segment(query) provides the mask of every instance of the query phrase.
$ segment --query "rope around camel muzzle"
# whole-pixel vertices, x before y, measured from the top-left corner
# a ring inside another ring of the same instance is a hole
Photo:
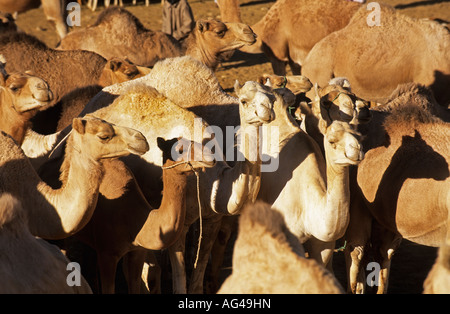
[[[200,197],[199,180],[200,182],[199,176],[199,172],[196,170],[194,168],[190,162],[191,161],[184,161],[177,163],[170,166],[162,166],[162,169],[171,169],[183,164],[188,164],[194,173],[196,177],[197,185],[197,197],[199,209],[200,229],[198,244],[197,252],[195,261],[194,265],[194,269],[198,267],[197,266],[199,255],[201,245],[202,237],[202,213]]]

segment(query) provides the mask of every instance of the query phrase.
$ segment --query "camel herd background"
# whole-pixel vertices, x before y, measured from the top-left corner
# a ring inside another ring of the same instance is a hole
[[[64,23],[66,3],[61,0],[21,1],[0,0],[0,293],[308,293],[450,293],[450,164],[450,3],[446,1],[380,1],[371,6],[347,0],[293,0],[259,1],[244,0],[190,1],[197,25],[182,44],[161,31],[161,1],[142,2],[78,1],[81,6],[81,27],[69,27]],[[68,285],[66,267],[73,260],[81,265],[79,285]],[[237,128],[240,141],[226,146],[220,134],[226,134],[230,127]],[[368,23],[374,13],[381,23]],[[268,161],[278,166],[264,171]],[[243,159],[219,158],[237,154]]]

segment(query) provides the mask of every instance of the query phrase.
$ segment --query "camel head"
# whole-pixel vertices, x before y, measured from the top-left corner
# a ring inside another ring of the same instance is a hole
[[[292,93],[296,95],[300,93],[305,93],[309,91],[313,86],[311,82],[307,77],[299,75],[282,76],[271,74],[264,73],[263,75],[259,77],[257,81],[261,84],[271,87],[275,89],[280,88],[285,88],[289,89]]]
[[[4,67],[5,63],[3,56],[0,55],[0,129],[12,136],[19,145],[22,144],[26,131],[30,128],[31,124],[30,119],[34,117],[39,110],[45,109],[53,98],[53,95],[45,81],[28,73],[19,73],[7,74]]]
[[[150,69],[145,67],[136,66],[130,61],[126,59],[118,58],[112,58],[107,61],[104,67],[102,74],[99,80],[99,85],[104,86],[112,85],[117,83],[121,83],[127,81],[138,78],[150,73]]]
[[[41,109],[49,104],[49,102],[53,99],[53,95],[47,83],[42,79],[33,75],[29,72],[23,73],[17,73],[7,74],[5,70],[5,61],[2,55],[0,61],[0,90],[2,102],[6,102],[10,106],[19,114],[22,114],[29,111],[37,109]]]
[[[250,124],[258,126],[265,123],[269,123],[275,119],[275,113],[273,108],[276,97],[271,91],[271,89],[253,81],[247,81],[242,87],[236,79],[234,87],[235,88],[235,92],[239,100],[239,110],[241,118],[248,124]]]
[[[256,39],[256,35],[248,25],[240,23],[226,23],[216,20],[197,20],[196,27],[197,34],[200,34],[203,42],[207,43],[208,47],[213,49],[216,54],[241,48],[245,45],[251,45],[255,43]]]
[[[133,129],[115,125],[92,116],[88,115],[83,118],[74,118],[72,125],[72,141],[74,149],[90,156],[92,159],[97,161],[101,159],[125,156],[132,154],[142,155],[150,149],[147,141],[143,134]]]
[[[364,157],[364,155],[360,141],[360,134],[351,127],[349,123],[337,120],[326,126],[322,125],[323,129],[322,132],[324,135],[324,144],[327,160],[339,165],[356,165],[360,163]]]
[[[194,170],[213,167],[216,163],[214,156],[209,148],[196,142],[184,139],[185,138],[176,138],[168,140],[158,137],[157,140],[158,147],[163,151],[163,162],[165,166],[175,166],[176,170],[182,173]]]
[[[315,96],[313,102],[313,111],[316,116],[320,113],[323,119],[329,120],[328,123],[337,120],[347,122],[355,126],[359,124],[363,124],[369,122],[371,118],[370,103],[358,97],[350,91],[348,87],[337,85],[328,85],[320,90],[317,85],[314,87],[315,91]]]

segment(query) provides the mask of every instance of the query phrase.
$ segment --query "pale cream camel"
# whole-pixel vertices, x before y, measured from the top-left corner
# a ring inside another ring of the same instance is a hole
[[[305,258],[301,251],[303,250],[302,245],[291,235],[282,215],[268,204],[259,201],[244,208],[239,219],[239,229],[233,251],[232,272],[225,280],[217,293],[222,294],[339,294],[344,292],[336,278],[327,270],[314,260]]]
[[[41,5],[45,14],[47,19],[55,25],[57,33],[61,39],[65,37],[68,31],[68,27],[65,20],[65,6],[64,1],[56,0],[43,0],[39,1],[33,0],[0,0],[0,11],[12,14],[16,12],[21,13],[32,9],[37,8]]]
[[[380,25],[374,25],[368,22],[368,12],[364,6],[356,12],[352,19],[346,27],[329,35],[316,44],[307,57],[303,65],[302,74],[308,77],[311,81],[323,86],[334,77],[346,77],[351,83],[353,92],[363,99],[384,103],[396,87],[402,83],[415,82],[431,87],[438,102],[446,107],[450,101],[449,85],[450,81],[450,60],[447,55],[450,48],[450,33],[448,28],[434,21],[423,19],[415,19],[402,14],[387,6],[380,4]],[[426,47],[427,49],[411,49],[411,47]]]
[[[440,247],[436,261],[424,282],[424,287],[423,294],[450,294],[450,248],[449,241],[445,242],[447,243]]]
[[[46,108],[53,97],[52,93],[45,81],[35,76],[25,73],[16,72],[11,74],[7,73],[4,67],[5,61],[0,54],[0,129],[10,135],[21,146],[26,132],[31,126],[30,120],[38,111]]]
[[[9,193],[2,193],[0,196],[0,249],[5,253],[0,255],[0,293],[5,294],[45,294],[49,293],[53,294],[74,293],[92,293],[91,289],[85,279],[79,273],[79,282],[75,282],[75,285],[69,285],[67,280],[70,276],[72,269],[67,270],[70,262],[61,252],[57,247],[40,238],[35,238],[30,232],[27,225],[26,215],[27,209],[22,208],[21,202]]]
[[[264,17],[251,27],[258,37],[254,45],[242,48],[239,50],[251,53],[259,53],[264,52],[271,62],[274,73],[280,75],[286,75],[286,64],[290,65],[293,74],[300,74],[301,67],[307,55],[316,43],[329,34],[346,26],[355,12],[361,5],[352,1],[330,0],[315,1],[303,0],[278,0],[271,7]],[[239,13],[239,0],[217,0],[221,15],[221,19],[225,22],[242,22]]]
[[[371,122],[358,128],[365,137],[363,146],[367,156],[357,169],[357,186],[352,186],[353,197],[350,223],[345,236],[347,243],[346,256],[349,279],[348,290],[354,293],[361,293],[365,291],[364,266],[361,262],[366,253],[367,245],[371,243],[375,258],[381,267],[377,291],[384,294],[387,290],[391,258],[403,237],[418,244],[438,247],[444,244],[449,233],[448,229],[450,197],[449,140],[450,128],[448,123],[441,120],[447,114],[442,107],[437,104],[431,92],[422,86],[415,84],[407,84],[398,88],[394,93],[392,100],[386,104],[372,109],[373,118]]]
[[[73,123],[73,130],[67,140],[66,151],[66,157],[61,168],[62,172],[61,177],[63,184],[61,188],[56,190],[51,188],[41,180],[22,151],[11,137],[2,132],[0,138],[2,148],[0,158],[0,163],[2,170],[0,174],[1,192],[9,192],[20,200],[27,211],[29,228],[33,235],[48,239],[64,238],[80,230],[89,220],[96,205],[99,187],[103,173],[102,167],[99,161],[105,158],[112,158],[127,155],[131,153],[142,154],[148,150],[148,144],[143,135],[133,129],[116,126],[95,118],[76,118]]]
[[[106,58],[119,57],[128,57],[134,64],[151,67],[159,60],[167,58],[180,56],[184,54],[189,55],[203,62],[209,67],[214,68],[219,64],[221,53],[237,49],[245,45],[252,45],[255,41],[254,33],[247,25],[239,23],[225,23],[215,20],[198,20],[195,27],[186,40],[183,49],[174,38],[160,31],[153,31],[145,28],[139,20],[127,10],[115,7],[103,11],[93,25],[70,33],[60,44],[58,49],[66,50],[81,49],[95,52]]]
[[[325,241],[330,248],[327,252],[331,252],[334,247],[334,241],[342,236],[348,222],[348,188],[345,184],[348,179],[348,164],[334,164],[339,161],[330,156],[327,165],[318,145],[306,134],[299,129],[295,121],[288,116],[286,103],[278,96],[274,106],[275,111],[275,120],[269,123],[279,129],[279,138],[276,144],[263,146],[263,154],[272,158],[273,165],[278,164],[278,168],[273,172],[262,172],[261,177],[261,186],[265,190],[259,192],[259,197],[266,198],[269,203],[279,202],[281,207],[294,209],[293,216],[303,215],[310,219],[304,224],[311,226],[303,240],[313,236]],[[202,64],[186,57],[163,60],[157,63],[150,74],[135,81],[145,83],[155,87],[180,106],[188,108],[203,118],[211,125],[215,125],[225,130],[227,126],[239,126],[238,100],[224,92],[213,72]],[[203,216],[203,234],[201,255],[196,269],[194,269],[189,291],[199,293],[203,292],[203,277],[210,251],[217,234],[221,217],[206,212]],[[184,271],[184,244],[180,243],[179,248],[173,247],[179,260],[178,265],[173,265],[172,270],[177,270],[174,278],[182,277],[182,284],[174,282],[175,292],[186,292],[186,281]],[[362,158],[357,140],[352,131],[342,125],[344,135],[350,142],[346,149],[356,164]],[[313,211],[310,216],[306,215],[307,209],[311,207],[306,204],[318,204],[316,208],[322,212],[319,216],[323,216],[325,221],[318,226],[314,224]],[[298,192],[298,186],[302,186],[305,182],[315,183],[314,188]],[[212,210],[217,213],[232,214],[240,211],[225,211],[215,206]],[[337,172],[333,178],[330,174],[327,185],[326,172],[327,166],[330,172]],[[193,221],[197,220],[197,206],[191,212]],[[318,258],[326,264],[330,257]],[[112,92],[115,86],[104,89]],[[321,253],[313,252],[315,257]],[[322,251],[319,245],[316,250]],[[343,148],[336,146],[338,151]],[[176,79],[184,76],[183,80]],[[188,217],[190,211],[188,206]],[[121,83],[126,85],[131,83]],[[262,136],[264,142],[264,132]]]

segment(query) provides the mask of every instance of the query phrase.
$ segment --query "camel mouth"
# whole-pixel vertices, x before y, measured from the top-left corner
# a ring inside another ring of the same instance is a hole
[[[144,155],[149,149],[148,143],[147,145],[142,145],[142,147],[135,147],[129,146],[128,149],[128,153],[130,153],[136,155]]]
[[[216,164],[216,160],[211,160],[213,161],[201,161],[197,162],[197,165],[193,168],[211,168],[215,166]]]

